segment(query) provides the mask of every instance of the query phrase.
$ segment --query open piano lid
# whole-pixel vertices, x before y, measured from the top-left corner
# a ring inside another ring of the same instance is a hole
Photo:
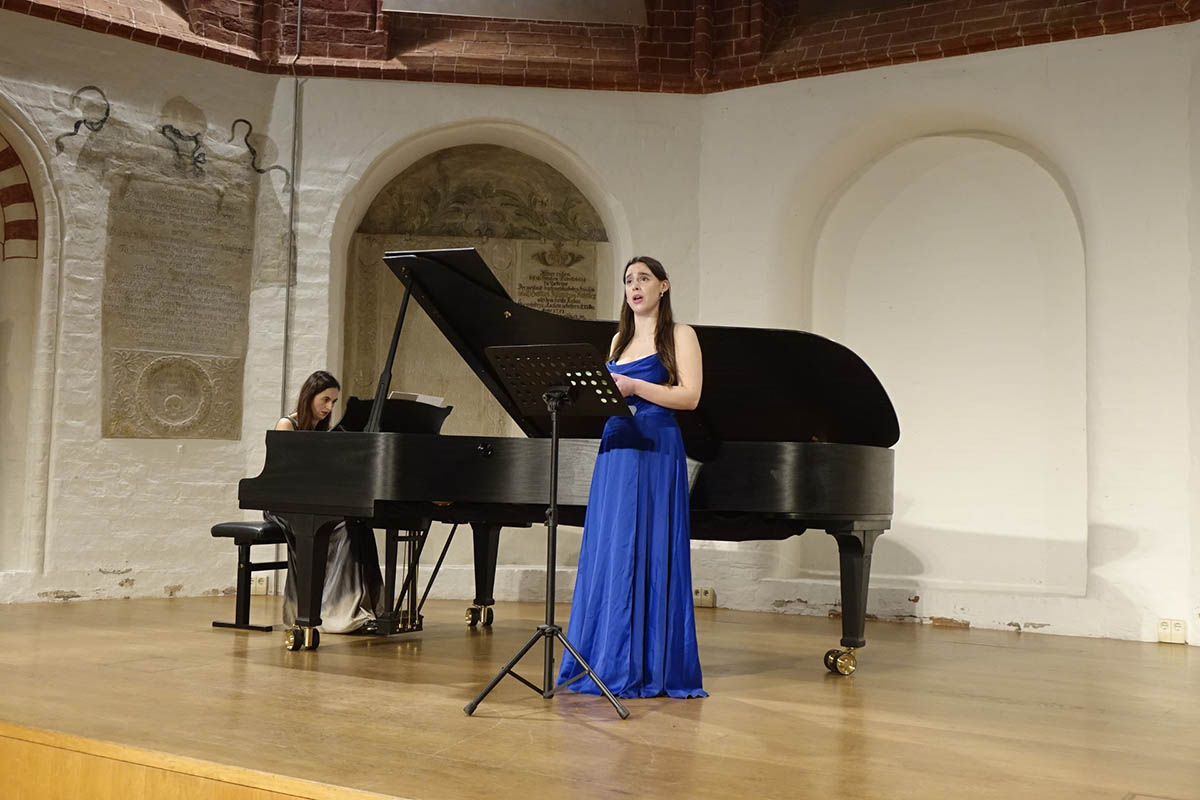
[[[869,367],[850,349],[815,334],[788,330],[695,325],[704,360],[704,388],[698,409],[676,414],[688,446],[725,441],[817,441],[890,447],[899,439],[898,417],[884,389]],[[529,416],[520,413],[483,354],[486,347],[497,345],[588,343],[607,354],[617,322],[574,319],[536,310],[514,302],[475,250],[467,249],[390,252],[383,259],[489,390],[529,437],[550,437],[550,415]],[[606,420],[601,417],[578,417],[567,414],[560,418],[560,436],[571,438],[599,438]]]

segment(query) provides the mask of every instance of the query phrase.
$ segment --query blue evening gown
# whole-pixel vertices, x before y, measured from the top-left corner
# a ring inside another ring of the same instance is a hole
[[[611,417],[605,426],[591,484],[567,637],[614,694],[623,698],[667,696],[680,698],[704,696],[695,630],[691,581],[689,493],[684,445],[673,412],[634,395],[626,399],[635,412],[631,417]],[[609,364],[610,371],[656,383],[666,382],[667,372],[656,353],[625,364]],[[582,671],[575,658],[565,651],[558,681],[565,681]],[[586,675],[568,688],[599,695],[598,686]]]

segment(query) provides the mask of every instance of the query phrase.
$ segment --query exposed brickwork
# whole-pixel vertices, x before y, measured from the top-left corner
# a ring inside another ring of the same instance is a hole
[[[415,14],[392,15],[390,44],[393,64],[409,72],[409,79],[467,83],[481,83],[569,88],[639,88],[634,27],[617,25],[557,23]]]
[[[268,64],[295,57],[297,5],[277,0],[184,0],[190,29],[208,40],[253,50]],[[303,25],[301,56],[354,60],[381,60],[387,57],[387,30],[380,0],[306,0],[302,7]]]
[[[715,51],[715,70],[717,74],[757,65],[762,58],[765,40],[764,33],[764,0],[716,0],[716,10],[714,30],[714,38],[717,43]]]
[[[199,36],[211,41],[235,45],[250,50],[257,50],[261,39],[261,22],[262,4],[253,0],[183,0],[190,29]]]
[[[1192,21],[1200,17],[1200,3],[1189,0],[999,0],[859,0],[840,7],[838,13],[789,9],[785,3],[773,3],[769,15],[774,17],[765,55],[759,64],[735,69],[718,61],[717,78],[706,90],[716,91],[758,84],[1057,41],[1130,31]]]
[[[4,137],[0,135],[0,222],[0,261],[9,258],[27,257],[32,258],[37,256],[39,234],[38,219],[35,199],[28,175],[16,151]]]
[[[712,73],[713,65],[713,3],[709,0],[698,0],[695,4],[695,21],[692,45],[692,72],[695,79],[703,84]]]
[[[660,77],[665,89],[696,91],[693,61],[697,3],[692,0],[646,0],[648,26],[639,32],[637,43],[637,67],[640,75]],[[707,45],[711,51],[711,32]],[[711,29],[711,21],[706,25]]]
[[[813,76],[1189,22],[1200,18],[1200,0],[849,0],[832,9],[791,0],[646,0],[648,26],[529,21],[382,12],[380,0],[304,0],[300,54],[296,55],[297,12],[293,0],[185,0],[182,8],[169,0],[0,0],[0,8],[42,17],[261,72],[420,81],[611,90],[702,93]]]
[[[0,0],[0,8],[104,33],[245,68],[262,70],[256,50],[204,38],[191,30],[185,13],[162,0]]]

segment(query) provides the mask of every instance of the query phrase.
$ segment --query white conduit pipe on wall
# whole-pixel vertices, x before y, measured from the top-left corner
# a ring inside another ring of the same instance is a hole
[[[291,334],[295,285],[298,271],[297,236],[297,212],[296,208],[299,154],[301,85],[296,72],[296,64],[301,52],[303,0],[297,0],[296,29],[296,51],[290,65],[293,82],[293,124],[291,148],[291,173],[289,201],[288,254],[288,271],[285,289],[285,309],[281,390],[281,418],[289,413],[290,394],[288,385],[291,365]]]
[[[297,0],[296,27],[296,51],[290,65],[290,69],[293,80],[293,123],[291,149],[291,175],[289,186],[288,269],[285,287],[285,298],[281,387],[281,417],[288,415],[291,398],[289,390],[289,376],[291,365],[291,335],[294,294],[298,271],[297,236],[297,213],[296,208],[299,154],[301,85],[296,72],[296,66],[301,50],[303,0]],[[280,573],[277,569],[272,575],[272,592],[278,595],[284,594],[279,579]],[[275,544],[274,549],[274,560],[278,562],[286,558],[286,545]],[[281,19],[281,33],[283,28]]]

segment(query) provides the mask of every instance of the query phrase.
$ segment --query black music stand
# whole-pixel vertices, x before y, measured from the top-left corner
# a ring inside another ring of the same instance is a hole
[[[589,344],[488,346],[485,353],[501,382],[524,414],[539,415],[548,412],[551,418],[550,484],[549,506],[546,513],[547,537],[546,610],[544,622],[518,652],[492,679],[479,695],[463,708],[469,716],[506,675],[510,675],[547,699],[555,695],[554,640],[558,639],[577,661],[585,674],[595,682],[623,720],[630,714],[571,643],[555,621],[555,592],[559,432],[558,421],[560,413],[597,416],[629,415],[629,409],[595,347]],[[514,667],[540,639],[544,639],[544,674],[541,688],[515,672]]]

